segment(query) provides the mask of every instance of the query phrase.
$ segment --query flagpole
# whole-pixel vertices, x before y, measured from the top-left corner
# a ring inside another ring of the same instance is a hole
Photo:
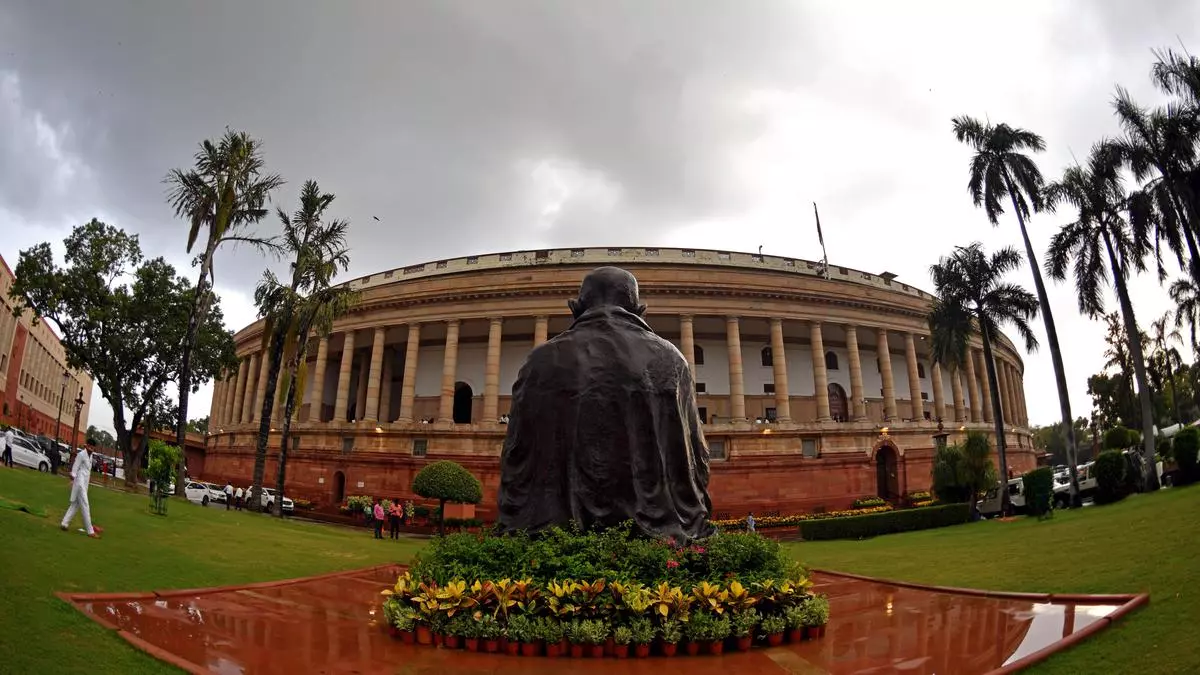
[[[822,231],[816,202],[814,200],[813,204],[814,210],[814,214],[819,241],[822,249],[823,258],[822,259],[823,275],[826,280],[830,280],[828,258]]]

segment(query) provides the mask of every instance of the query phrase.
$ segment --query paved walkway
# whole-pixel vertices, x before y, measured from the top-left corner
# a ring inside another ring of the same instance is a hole
[[[812,642],[720,656],[657,658],[621,661],[509,657],[404,645],[388,636],[382,626],[379,591],[392,585],[399,568],[391,566],[334,575],[232,588],[150,593],[62,596],[97,621],[114,630],[137,647],[193,673],[244,674],[302,673],[457,674],[518,673],[619,673],[721,675],[736,673],[848,674],[853,673],[958,674],[967,675],[1012,669],[1092,634],[1142,602],[1146,596],[1078,597],[1012,594],[1006,597],[974,591],[932,590],[825,572],[815,573],[816,590],[830,596],[832,618],[825,637]]]

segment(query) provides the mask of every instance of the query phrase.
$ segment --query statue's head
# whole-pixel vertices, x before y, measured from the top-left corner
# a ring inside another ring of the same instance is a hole
[[[586,276],[581,285],[578,300],[569,300],[568,305],[574,318],[581,316],[586,310],[602,307],[618,307],[640,316],[646,311],[646,305],[640,304],[637,279],[629,272],[620,268],[608,266],[595,269]]]

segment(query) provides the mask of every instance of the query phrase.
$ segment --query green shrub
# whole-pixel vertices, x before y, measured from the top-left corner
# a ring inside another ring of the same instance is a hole
[[[1120,426],[1109,429],[1104,436],[1104,445],[1105,449],[1116,450],[1121,450],[1130,447],[1136,443],[1136,433],[1126,427]]]
[[[1126,484],[1127,462],[1123,453],[1119,450],[1106,450],[1098,455],[1095,461],[1093,469],[1096,475],[1097,485],[1095,500],[1098,504],[1112,503],[1120,500],[1126,496]]]
[[[1026,507],[1030,514],[1041,518],[1051,513],[1053,494],[1053,469],[1049,467],[1041,467],[1023,475],[1022,479],[1026,502]]]
[[[970,504],[958,503],[907,510],[901,510],[865,515],[804,522],[798,527],[802,538],[806,540],[861,539],[887,534],[935,528],[966,523],[970,517]]]
[[[156,483],[156,488],[162,491],[168,490],[170,483],[176,479],[177,468],[180,458],[180,452],[177,447],[157,439],[150,439],[149,444],[148,464],[145,476]]]
[[[455,462],[443,460],[426,465],[413,479],[413,490],[422,497],[439,500],[439,514],[444,512],[444,506],[446,502],[478,504],[482,499],[482,486],[479,480],[466,469]],[[439,534],[444,534],[444,522],[439,515]]]
[[[991,446],[987,435],[980,432],[973,431],[968,433],[962,443],[937,448],[931,474],[934,493],[942,503],[967,503],[973,506],[979,495],[999,480],[995,466],[991,459]]]
[[[1157,458],[1163,461],[1166,461],[1171,459],[1173,455],[1173,444],[1172,439],[1165,436],[1158,436],[1156,439],[1156,452]]]
[[[887,502],[883,499],[877,496],[870,496],[857,499],[853,502],[852,509],[860,509],[871,508],[885,505]]]
[[[1200,452],[1200,429],[1189,427],[1180,431],[1173,439],[1173,450],[1174,458],[1179,468],[1179,473],[1182,484],[1193,483],[1200,479],[1200,470],[1198,456]]]

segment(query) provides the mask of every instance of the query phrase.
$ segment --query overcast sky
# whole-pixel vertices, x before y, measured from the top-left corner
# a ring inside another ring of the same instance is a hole
[[[990,249],[1020,242],[1016,224],[1007,214],[994,230],[966,194],[968,149],[953,140],[949,120],[963,113],[1036,130],[1050,146],[1038,163],[1050,178],[1116,128],[1109,104],[1117,82],[1148,103],[1158,100],[1147,78],[1154,48],[1181,45],[1200,51],[1200,3],[1181,0],[1043,2],[726,2],[717,0],[332,2],[273,0],[179,2],[0,0],[0,253],[15,266],[19,251],[44,240],[60,243],[70,228],[95,216],[141,235],[146,252],[167,257],[194,278],[185,250],[186,226],[167,209],[160,180],[169,168],[189,166],[198,141],[219,136],[227,125],[262,139],[269,167],[290,181],[275,201],[292,210],[300,183],[311,177],[338,196],[333,213],[351,219],[352,276],[422,261],[497,250],[594,245],[706,247],[820,258],[810,204],[818,201],[831,262],[874,272],[893,271],[907,282],[932,291],[927,268],[955,245],[981,240]],[[1078,315],[1071,285],[1052,285],[1050,292],[1063,345],[1074,413],[1089,414],[1086,379],[1102,365],[1102,326]],[[229,327],[236,330],[254,319],[251,291],[264,263],[247,251],[221,258],[217,283]],[[1033,423],[1051,423],[1059,415],[1049,355],[1045,349],[1026,357],[1028,409]],[[1135,281],[1134,300],[1143,326],[1170,307],[1165,293],[1149,275]],[[1039,254],[1069,214],[1037,216],[1029,225]],[[111,429],[111,410],[96,391],[91,423]],[[191,400],[191,417],[208,414],[211,386]],[[1033,288],[1026,268],[1013,279]]]

